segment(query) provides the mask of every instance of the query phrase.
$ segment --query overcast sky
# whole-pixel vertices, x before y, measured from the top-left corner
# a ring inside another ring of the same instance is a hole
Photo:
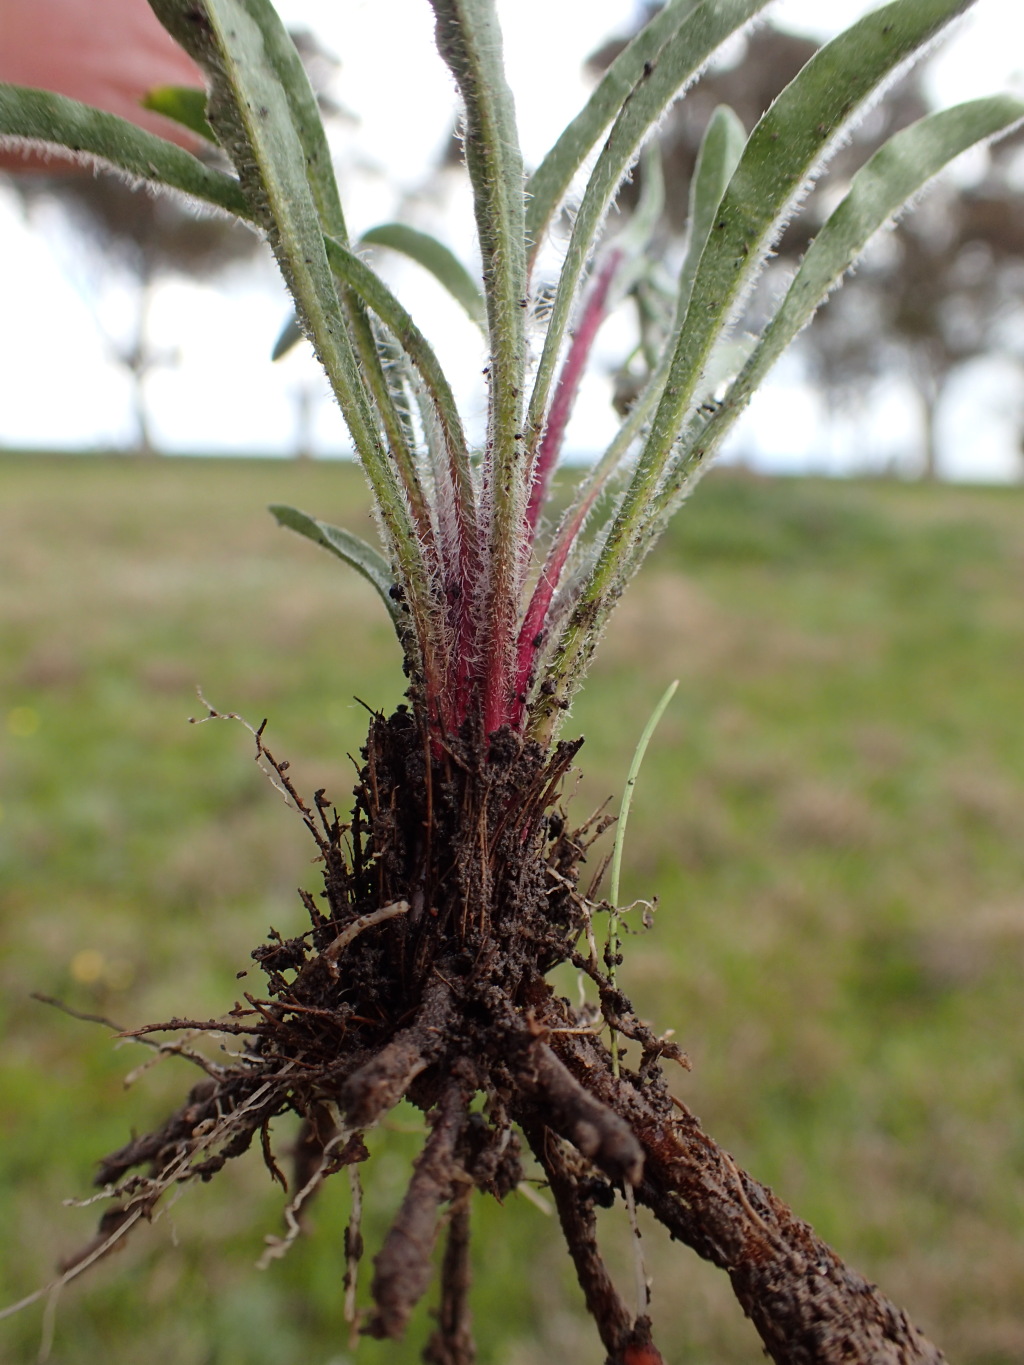
[[[431,10],[424,0],[279,0],[286,24],[312,28],[341,63],[335,96],[358,120],[343,123],[336,138],[352,233],[402,213],[443,236],[467,258],[473,253],[469,211],[454,217],[428,196],[409,201],[449,135],[453,103],[452,82],[433,49]],[[126,380],[104,355],[89,264],[80,249],[52,226],[33,232],[24,226],[11,195],[0,192],[0,312],[6,324],[0,331],[0,444],[38,447],[124,444],[132,438]],[[268,354],[289,308],[270,267],[229,280],[218,291],[179,280],[159,290],[153,312],[153,336],[178,353],[178,363],[152,374],[149,389],[157,439],[167,449],[287,452],[295,440],[297,392],[322,386],[311,361],[298,353],[272,367]],[[604,39],[629,27],[636,8],[630,0],[499,0],[509,77],[516,96],[525,160],[534,166],[587,95],[582,62]],[[1015,0],[980,0],[933,62],[931,84],[943,104],[1006,87],[1021,92],[1024,60],[1024,7]],[[815,456],[843,464],[842,444],[825,454],[813,396],[804,392],[792,370],[781,369],[743,439],[767,461],[792,467]],[[442,293],[411,266],[391,277],[450,365],[468,376],[479,374],[480,357],[474,332]],[[779,23],[821,37],[828,36],[874,6],[854,0],[780,0],[770,11]],[[571,436],[576,447],[593,448],[609,431],[606,383],[596,379]],[[974,425],[969,468],[984,477],[1009,468],[1006,422],[980,435]],[[913,416],[897,402],[877,419],[887,441],[913,443]],[[317,444],[327,452],[347,444],[340,422],[327,402],[317,404]],[[107,294],[106,329],[117,331],[123,301]],[[774,410],[786,410],[785,437]],[[794,404],[804,419],[794,424]]]

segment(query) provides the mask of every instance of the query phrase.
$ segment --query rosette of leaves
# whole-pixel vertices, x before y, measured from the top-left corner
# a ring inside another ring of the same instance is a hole
[[[64,1276],[77,1273],[145,1217],[174,1183],[211,1176],[259,1135],[272,1172],[271,1120],[292,1110],[305,1122],[283,1249],[298,1231],[297,1210],[325,1177],[366,1160],[362,1134],[404,1097],[425,1111],[429,1132],[391,1231],[376,1254],[364,1331],[396,1338],[431,1281],[434,1240],[446,1229],[438,1318],[427,1359],[469,1362],[468,1237],[473,1191],[502,1197],[519,1182],[524,1141],[541,1167],[608,1359],[622,1365],[658,1360],[644,1290],[629,1304],[612,1282],[598,1249],[594,1205],[620,1197],[647,1206],[672,1234],[724,1270],[775,1361],[938,1361],[941,1357],[900,1311],[715,1144],[669,1088],[663,1065],[686,1057],[643,1024],[614,980],[615,950],[598,953],[578,864],[598,825],[570,831],[558,808],[560,783],[579,745],[557,740],[560,725],[616,602],[768,370],[876,234],[958,153],[1017,124],[1024,106],[1009,97],[986,98],[928,115],[895,135],[867,161],[813,239],[759,335],[738,344],[731,329],[774,243],[829,157],[875,98],[971,0],[892,0],[818,50],[750,132],[724,107],[709,122],[692,185],[687,249],[646,377],[613,442],[579,479],[561,516],[548,518],[551,477],[598,326],[638,268],[656,211],[657,178],[624,230],[608,229],[608,209],[659,120],[723,43],[756,19],[766,0],[670,0],[624,49],[537,169],[524,174],[494,0],[433,0],[438,50],[458,85],[482,268],[479,282],[438,243],[399,224],[376,230],[377,245],[405,251],[437,274],[481,326],[487,345],[487,439],[475,451],[429,339],[350,239],[315,98],[294,47],[268,0],[150,0],[156,14],[206,75],[204,103],[166,92],[157,105],[217,141],[232,170],[225,172],[119,119],[45,92],[0,87],[0,135],[70,149],[133,180],[184,194],[245,221],[270,243],[292,295],[298,324],[322,363],[375,496],[382,543],[373,547],[305,512],[277,506],[276,516],[362,573],[378,590],[402,644],[410,705],[372,720],[354,812],[344,823],[321,792],[308,803],[256,737],[319,845],[325,884],[305,934],[257,948],[267,990],[215,1023],[245,1038],[245,1052],[228,1065],[199,1060],[207,1074],[165,1125],[104,1160],[98,1180],[111,1199],[98,1239]],[[592,979],[601,1010],[580,1013],[550,989],[548,973],[568,961]],[[541,272],[541,248],[571,199],[571,226],[555,279]],[[356,1227],[346,1242],[352,1295],[361,1240]]]

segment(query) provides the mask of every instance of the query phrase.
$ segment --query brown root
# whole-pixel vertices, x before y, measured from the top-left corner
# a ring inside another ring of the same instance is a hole
[[[582,1155],[590,1159],[616,1181],[637,1185],[643,1174],[644,1152],[629,1126],[614,1110],[595,1098],[575,1079],[546,1044],[537,1044],[532,1051],[530,1068],[536,1102],[552,1129],[568,1138]]]
[[[443,1050],[453,1011],[451,992],[442,981],[429,986],[414,1024],[400,1032],[376,1054],[355,1071],[345,1082],[340,1091],[340,1107],[353,1128],[368,1128],[407,1094],[413,1082]]]
[[[467,1182],[453,1202],[449,1218],[446,1246],[441,1272],[441,1297],[438,1312],[438,1327],[431,1336],[423,1352],[423,1358],[427,1365],[474,1365],[476,1354],[472,1333],[469,1300],[471,1277],[469,1253],[470,1239],[470,1204],[473,1187]]]
[[[594,1210],[596,1191],[601,1198],[607,1188],[594,1181],[594,1169],[551,1131],[538,1125],[526,1130],[530,1145],[545,1173],[562,1229],[588,1309],[611,1361],[621,1363],[624,1349],[631,1340],[634,1326],[633,1317],[614,1285],[598,1249],[596,1217]]]
[[[447,1087],[441,1098],[429,1138],[414,1165],[414,1172],[397,1216],[376,1258],[372,1292],[378,1311],[365,1330],[374,1337],[401,1339],[413,1310],[428,1287],[432,1274],[431,1259],[439,1228],[441,1205],[451,1198],[458,1174],[455,1158],[456,1145],[467,1120],[467,1098],[458,1084]]]
[[[675,1237],[728,1274],[739,1302],[761,1336],[767,1354],[780,1365],[936,1365],[946,1358],[880,1290],[850,1268],[768,1188],[743,1171],[703,1130],[697,1120],[662,1087],[642,1083],[634,1074],[617,1081],[602,1062],[600,1044],[577,1036],[560,1035],[556,1040],[567,1069],[628,1122],[645,1154],[644,1174],[635,1195]]]

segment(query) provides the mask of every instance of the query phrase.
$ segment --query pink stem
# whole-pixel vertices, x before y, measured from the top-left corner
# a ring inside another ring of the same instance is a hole
[[[476,537],[476,524],[466,516],[464,507],[456,500],[455,516],[457,521],[456,544],[453,557],[454,563],[449,570],[451,581],[445,588],[455,596],[448,604],[448,616],[457,657],[450,662],[448,693],[443,715],[450,734],[457,733],[470,707],[474,680],[474,642],[476,631],[474,596],[480,571],[480,549]]]
[[[611,250],[595,279],[561,370],[542,439],[535,460],[529,500],[524,520],[525,549],[532,549],[541,512],[564,438],[564,434],[597,333],[606,315],[609,290],[624,253],[620,249]],[[539,646],[534,643],[541,631],[558,581],[574,539],[593,501],[593,495],[573,518],[549,553],[519,634],[512,678],[508,677],[502,657],[485,660],[484,709],[485,733],[490,733],[505,723],[520,724],[530,672]]]
[[[601,485],[597,485],[575,511],[570,520],[563,525],[557,538],[549,551],[533,593],[518,637],[512,723],[517,726],[521,722],[535,658],[543,642],[543,634],[551,602],[569,554],[578,534],[601,490]]]
[[[596,335],[606,316],[609,289],[624,253],[617,249],[610,252],[594,283],[562,369],[537,457],[526,517],[528,543],[532,548],[541,511],[547,496],[552,474],[560,452],[568,422]],[[545,561],[530,601],[518,638],[510,722],[520,724],[535,657],[539,649],[549,608],[571,548],[599,491],[597,487],[562,528]]]
[[[546,499],[551,477],[561,449],[565,432],[596,335],[606,315],[607,296],[612,281],[624,253],[617,249],[610,252],[593,285],[561,371],[536,460],[526,518],[530,546],[535,536],[541,509]]]

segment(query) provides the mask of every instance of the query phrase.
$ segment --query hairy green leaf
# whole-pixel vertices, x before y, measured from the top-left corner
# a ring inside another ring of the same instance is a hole
[[[276,341],[271,354],[272,361],[277,361],[290,352],[304,337],[300,321],[294,314],[284,325]]]
[[[820,49],[777,99],[752,132],[723,199],[696,272],[689,305],[647,441],[559,647],[554,667],[557,677],[552,704],[540,726],[551,726],[557,705],[572,691],[595,645],[601,627],[638,562],[637,547],[651,543],[643,528],[650,525],[652,505],[710,358],[792,210],[841,137],[888,79],[973,0],[895,0],[865,17]]]
[[[694,279],[723,197],[740,160],[746,143],[746,131],[737,115],[728,106],[719,106],[714,112],[704,135],[690,188],[687,250],[679,278],[677,312],[680,326],[689,304]]]
[[[639,280],[649,276],[651,270],[650,245],[664,211],[665,193],[661,148],[654,140],[644,147],[640,157],[641,175],[641,190],[636,207],[626,226],[613,237],[614,247],[623,259],[616,274],[614,288],[608,307],[609,313],[619,298],[626,296]]]
[[[1004,133],[1024,119],[1024,103],[1007,95],[976,100],[932,114],[893,135],[854,176],[848,193],[826,221],[807,250],[794,279],[755,348],[712,415],[697,424],[697,430],[685,441],[670,479],[660,492],[643,541],[654,536],[673,509],[695,463],[716,447],[767,373],[856,261],[872,237],[885,226],[954,158],[978,143]]]
[[[527,427],[531,451],[536,447],[543,430],[559,352],[572,310],[582,275],[607,209],[646,136],[667,108],[720,45],[755,16],[768,0],[702,0],[679,24],[653,60],[644,63],[638,81],[623,104],[592,173],[576,216],[560,277],[529,406]]]
[[[686,311],[693,275],[724,190],[742,153],[745,137],[741,122],[731,110],[721,105],[713,114],[703,137],[690,188],[690,225],[688,247],[680,277],[674,324],[657,364],[608,448],[576,486],[574,497],[562,517],[540,576],[550,582],[580,577],[588,560],[593,561],[593,546],[583,540],[582,529],[592,509],[649,420],[661,396],[669,370],[672,352]],[[650,161],[660,169],[660,153],[653,142]],[[647,191],[649,168],[645,166],[644,195]]]
[[[402,253],[429,271],[460,305],[473,322],[486,332],[487,321],[485,300],[478,284],[463,264],[445,245],[429,234],[399,223],[387,223],[376,227],[363,234],[360,240],[362,244],[381,246]]]
[[[328,142],[316,95],[295,44],[270,0],[239,0],[240,5],[258,28],[263,44],[264,58],[278,80],[286,98],[292,127],[301,146],[305,172],[324,231],[342,240],[347,240],[347,232]]]
[[[459,413],[446,376],[431,346],[402,305],[382,280],[354,253],[332,238],[326,240],[329,262],[333,271],[377,316],[409,358],[429,395],[448,456],[451,478],[466,520],[475,528],[475,519],[469,455]]]
[[[482,643],[487,663],[485,727],[491,730],[504,718],[523,567],[519,540],[528,493],[521,418],[526,358],[525,331],[526,290],[525,221],[523,170],[512,97],[503,70],[501,35],[493,0],[431,0],[437,18],[436,35],[439,52],[455,78],[465,106],[465,154],[473,192],[488,319],[490,397],[484,479],[489,501],[489,559],[485,609],[488,638]]]
[[[899,0],[869,15],[821,49],[776,100],[751,135],[722,203],[696,273],[686,321],[675,350],[666,390],[638,470],[635,492],[642,496],[658,479],[709,355],[725,330],[794,206],[839,139],[883,83],[947,23],[971,4],[971,0]]]
[[[295,45],[269,0],[239,0],[259,28],[267,63],[276,75],[287,100],[291,125],[300,145],[306,176],[323,233],[347,245],[347,228],[317,98]],[[412,518],[414,532],[427,556],[433,552],[433,529],[426,495],[419,479],[407,427],[392,381],[384,366],[374,332],[357,299],[344,289],[340,300],[342,312],[371,405],[377,410]]]
[[[306,125],[309,85],[297,56],[288,57],[290,40],[267,0],[150,0],[158,17],[204,70],[211,87],[207,117],[236,166],[254,217],[265,228],[304,324],[331,383],[380,508],[389,548],[404,583],[421,658],[411,659],[413,667],[422,667],[428,692],[440,686],[442,625],[433,603],[429,576],[406,496],[386,452],[354,351],[328,262],[321,216],[332,217],[329,182],[308,165],[307,148],[318,140]]]
[[[579,502],[590,500],[618,466],[652,414],[661,396],[668,374],[672,355],[688,306],[694,275],[724,193],[742,153],[746,138],[742,123],[731,109],[720,105],[713,113],[701,143],[690,188],[687,250],[679,278],[674,328],[654,371],[607,450],[581,485]]]
[[[269,0],[240,0],[259,28],[263,40],[265,56],[285,92],[291,124],[300,145],[307,179],[323,233],[347,246],[347,228],[317,98],[297,50]],[[386,369],[374,331],[357,298],[343,288],[340,300],[342,314],[371,407],[376,409],[411,517],[413,530],[426,559],[435,554],[434,533],[427,497],[418,475],[407,422],[403,415],[401,397]]]
[[[566,127],[528,182],[526,228],[532,261],[551,219],[565,195],[573,178],[607,126],[612,122],[649,64],[695,6],[699,0],[669,0],[625,47],[609,66],[582,110]]]
[[[300,145],[307,178],[319,221],[324,233],[347,246],[347,228],[317,98],[297,50],[269,0],[240,0],[258,27],[263,40],[265,58],[279,80],[287,100],[291,124]],[[371,406],[377,411],[410,513],[415,533],[427,558],[434,553],[434,535],[427,498],[419,478],[400,398],[384,365],[373,329],[359,302],[347,289],[342,289],[340,301],[342,313]],[[278,344],[288,348],[290,336],[283,333]]]
[[[0,84],[0,140],[12,140],[57,148],[93,158],[131,178],[174,189],[243,219],[251,218],[250,207],[236,179],[205,164],[189,152],[117,116],[54,93],[8,84]]]

